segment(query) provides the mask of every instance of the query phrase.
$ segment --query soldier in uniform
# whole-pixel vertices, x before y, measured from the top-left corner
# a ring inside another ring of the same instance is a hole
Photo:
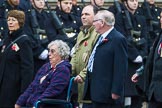
[[[77,0],[72,0],[72,12],[73,14],[78,16],[81,17],[82,10],[82,6],[77,4]]]
[[[2,8],[5,9],[7,10],[5,11],[13,10],[11,9],[16,9],[24,11],[30,8],[29,4],[29,0],[1,0],[0,2],[1,6],[0,4],[2,10]],[[4,7],[3,8],[3,6],[4,6]]]
[[[19,6],[17,6],[25,12],[27,12],[29,8],[30,9],[31,8],[30,1],[31,0],[20,0]]]
[[[126,76],[125,87],[125,93],[126,105],[130,107],[128,108],[141,108],[142,106],[142,99],[139,95],[137,90],[136,89],[136,84],[131,81],[131,78],[132,76],[136,71],[138,69],[142,66],[143,62],[143,60],[148,53],[147,46],[147,42],[145,37],[146,37],[148,32],[146,31],[148,30],[146,24],[145,19],[144,17],[137,14],[138,2],[138,0],[124,0],[123,4],[124,8],[123,7],[122,12],[117,14],[116,17],[116,26],[115,24],[116,29],[122,33],[127,38],[128,44],[128,72]],[[143,78],[140,79],[142,80],[138,82],[137,85],[142,86],[143,86]]]
[[[55,10],[57,15],[61,21],[63,25],[63,27],[64,27],[70,42],[73,44],[71,45],[75,45],[76,41],[77,34],[80,32],[80,26],[82,26],[81,19],[81,18],[76,15],[72,14],[72,0],[58,0],[56,9]]]
[[[156,6],[155,4],[155,0],[145,0],[139,8],[138,10],[140,15],[144,15],[146,19],[147,26],[149,27],[149,36],[147,37],[148,41],[149,48],[151,47],[153,42],[154,42],[155,37],[158,36],[161,30],[160,25],[160,14],[162,10],[161,8]]]
[[[119,1],[114,1],[114,4],[109,7],[108,10],[114,14],[116,16],[117,13],[121,13],[121,11],[123,8],[122,0],[117,0]]]
[[[38,69],[46,62],[48,53],[47,48],[48,43],[53,40],[59,39],[64,40],[66,38],[66,34],[64,35],[60,35],[59,31],[57,30],[56,29],[51,16],[51,13],[44,10],[45,6],[45,1],[43,0],[31,0],[32,8],[26,12],[26,20],[24,30],[30,37],[33,44],[34,59],[34,63],[35,67],[34,71],[37,72]]]
[[[93,5],[95,7],[99,10],[106,10],[103,8],[105,0],[90,0],[92,6]]]

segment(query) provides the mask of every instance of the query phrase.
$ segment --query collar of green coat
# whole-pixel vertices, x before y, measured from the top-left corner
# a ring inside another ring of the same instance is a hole
[[[82,34],[87,34],[87,33],[92,31],[93,29],[94,31],[94,27],[89,25],[88,26],[84,26],[80,27],[80,30],[84,33]]]

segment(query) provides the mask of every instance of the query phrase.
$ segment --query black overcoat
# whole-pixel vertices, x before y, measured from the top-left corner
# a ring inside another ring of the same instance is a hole
[[[13,108],[15,103],[18,98],[24,91],[28,86],[32,80],[33,76],[33,57],[32,50],[28,36],[25,36],[21,38],[17,38],[24,34],[21,28],[19,30],[14,32],[7,37],[1,49],[0,56],[0,107],[10,108],[11,107]],[[13,41],[16,39],[18,39],[16,42]],[[15,45],[15,49],[14,47]]]

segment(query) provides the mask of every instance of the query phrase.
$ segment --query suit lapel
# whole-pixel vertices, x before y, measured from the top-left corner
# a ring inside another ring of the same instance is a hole
[[[102,42],[97,46],[99,46],[103,45],[112,41],[112,37],[114,32],[114,28],[103,40],[102,38]]]

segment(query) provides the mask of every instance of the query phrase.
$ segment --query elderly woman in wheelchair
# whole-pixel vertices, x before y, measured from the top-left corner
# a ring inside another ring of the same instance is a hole
[[[56,40],[49,43],[48,47],[49,51],[48,54],[49,58],[49,62],[42,66],[37,73],[34,80],[33,81],[26,90],[23,94],[21,94],[17,101],[15,105],[15,108],[29,107],[33,107],[39,100],[46,99],[55,99],[66,100],[67,96],[67,92],[69,84],[70,78],[71,66],[68,60],[69,59],[70,49],[66,43],[60,40]],[[54,106],[50,108],[61,108],[64,106],[62,105],[57,104]],[[51,106],[42,105],[41,108],[43,107],[47,108]]]

